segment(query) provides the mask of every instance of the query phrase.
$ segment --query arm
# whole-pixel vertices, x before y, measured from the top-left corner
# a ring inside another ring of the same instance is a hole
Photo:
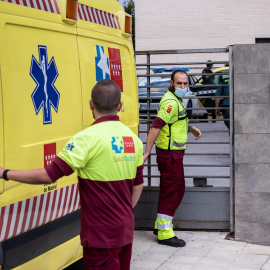
[[[197,128],[193,126],[190,126],[189,124],[188,128],[188,132],[190,132],[195,136],[195,140],[198,140],[201,136],[202,135],[200,130]]]
[[[134,186],[133,185],[132,198],[132,207],[134,208],[138,201],[142,192],[144,184],[142,182],[142,184]]]
[[[215,75],[205,75],[206,80],[208,80]]]
[[[153,128],[151,127],[147,138],[145,152],[143,157],[144,161],[145,162],[150,154],[153,146],[158,136],[159,136],[160,130],[159,128]]]
[[[49,176],[44,168],[38,168],[40,169],[24,170],[12,170],[8,171],[7,176],[8,179],[19,182],[23,183],[32,184],[49,184],[53,182],[51,178]],[[4,178],[3,177],[4,168],[0,167],[0,178]]]

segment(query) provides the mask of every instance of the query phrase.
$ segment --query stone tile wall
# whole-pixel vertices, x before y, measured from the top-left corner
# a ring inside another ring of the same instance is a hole
[[[245,241],[257,244],[270,245],[270,140],[270,44],[257,44],[255,45],[234,45],[233,55],[234,71],[234,101],[235,153],[235,239]]]

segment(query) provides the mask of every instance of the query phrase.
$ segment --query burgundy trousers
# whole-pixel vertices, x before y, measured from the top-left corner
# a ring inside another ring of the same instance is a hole
[[[160,172],[160,190],[158,206],[158,213],[168,215],[173,217],[177,208],[180,204],[184,195],[185,191],[185,186],[184,171],[183,164],[184,150],[163,150],[156,147],[157,159],[158,169]]]
[[[128,244],[128,245],[118,248],[83,248],[83,269],[86,270],[130,270],[130,263],[132,251],[132,244]]]

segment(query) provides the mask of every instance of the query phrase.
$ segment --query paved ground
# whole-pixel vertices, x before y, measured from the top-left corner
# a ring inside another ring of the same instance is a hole
[[[176,248],[164,246],[157,243],[157,236],[154,236],[151,231],[135,231],[134,238],[132,262],[131,263],[131,270],[144,270],[148,269],[169,270],[240,270],[248,270],[255,269],[270,270],[270,247],[251,244],[225,239],[227,233],[221,232],[209,232],[179,231],[175,234],[180,238],[184,239],[187,243],[185,247],[181,248]]]

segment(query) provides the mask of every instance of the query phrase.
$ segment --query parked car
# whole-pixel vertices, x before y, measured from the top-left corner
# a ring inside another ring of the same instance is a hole
[[[229,67],[220,67],[222,68],[217,68],[213,70],[213,73],[225,73],[223,74],[215,75],[214,78],[214,84],[212,85],[205,85],[205,87],[197,88],[196,95],[201,103],[203,107],[207,108],[210,107],[215,107],[215,99],[214,97],[216,93],[217,87],[218,89],[217,85],[219,85],[223,79],[229,78]],[[195,85],[202,85],[202,82],[203,80],[201,76],[195,83]],[[210,110],[206,110],[210,113],[214,113],[214,110],[208,109]],[[204,96],[213,96],[213,98],[204,98]]]
[[[149,98],[150,104],[150,117],[152,118],[156,116],[159,107],[159,103],[161,99],[168,90],[168,88],[170,85],[170,76],[172,72],[176,69],[181,69],[187,71],[189,70],[186,68],[161,68],[157,69],[153,69],[153,73],[160,73],[160,76],[156,77],[150,77],[150,94]],[[147,87],[146,89],[147,83],[147,77],[144,77],[139,83],[138,96],[139,94],[139,106],[140,112],[139,114],[141,118],[147,118]],[[198,109],[202,107],[202,106],[197,98],[193,98],[197,95],[188,87],[188,92],[186,96],[183,100],[185,107],[191,109]],[[202,109],[203,110],[187,110],[187,115],[189,119],[194,118],[207,118],[208,114],[206,110]],[[189,80],[189,85],[194,85],[196,80],[195,76],[188,76]]]

